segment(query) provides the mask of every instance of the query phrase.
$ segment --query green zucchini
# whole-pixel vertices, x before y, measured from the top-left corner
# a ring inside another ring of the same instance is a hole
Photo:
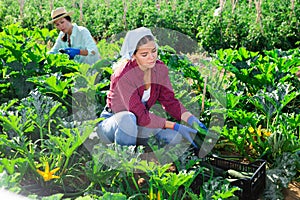
[[[230,178],[226,178],[227,181],[231,183],[232,182],[237,181],[239,179]]]
[[[232,169],[230,169],[226,172],[228,172],[228,175],[232,176],[230,177],[239,178],[251,178],[251,175],[247,174],[245,174],[246,172],[243,173]]]
[[[205,137],[207,134],[207,130],[204,129],[200,127],[198,123],[197,124],[196,122],[192,124],[192,127],[196,130],[197,130],[198,133],[197,134],[203,138],[205,138]]]

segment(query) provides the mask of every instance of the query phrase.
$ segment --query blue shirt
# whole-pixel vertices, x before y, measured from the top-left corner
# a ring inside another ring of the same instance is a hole
[[[81,26],[77,26],[74,22],[72,32],[70,39],[71,43],[71,47],[74,48],[84,49],[88,51],[88,55],[87,56],[77,55],[74,57],[74,61],[76,61],[80,63],[86,63],[90,65],[92,65],[96,62],[101,59],[98,49],[98,48],[95,41],[87,28]],[[59,53],[59,49],[69,48],[68,47],[68,41],[64,42],[62,39],[64,33],[61,31],[54,45],[50,51],[49,53]]]

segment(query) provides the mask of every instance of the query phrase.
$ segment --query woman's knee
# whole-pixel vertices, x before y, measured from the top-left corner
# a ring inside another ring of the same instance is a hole
[[[117,113],[99,123],[97,129],[98,136],[102,139],[104,143],[108,143],[109,141],[113,142],[116,141],[120,141],[124,139],[131,140],[133,140],[125,137],[129,135],[133,137],[136,137],[137,133],[137,128],[136,119],[135,115],[131,112],[126,111],[122,111],[122,112]]]
[[[97,127],[97,134],[101,142],[106,144],[111,143],[114,141],[114,136],[116,128],[116,124],[109,118],[100,122]]]
[[[116,120],[117,127],[121,129],[125,132],[132,131],[134,128],[134,131],[137,130],[137,126],[136,117],[132,112],[127,111],[123,111],[118,113],[117,112],[114,116],[115,121]]]
[[[138,132],[138,127],[136,121],[136,116],[131,112],[125,111],[121,111],[123,112],[116,113],[114,116],[115,119],[118,127],[115,134],[115,140],[117,144],[126,145],[136,145],[137,138]]]
[[[121,111],[123,112],[119,112],[115,114],[114,113],[114,117],[117,122],[117,123],[121,123],[124,122],[129,123],[136,124],[136,115],[135,117],[134,113],[127,111]]]

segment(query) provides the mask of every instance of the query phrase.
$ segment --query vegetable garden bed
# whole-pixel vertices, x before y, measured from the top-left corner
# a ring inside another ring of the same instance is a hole
[[[176,173],[168,171],[171,163],[164,165],[146,161],[140,158],[141,152],[130,148],[109,147],[102,149],[97,144],[98,150],[92,153],[93,148],[85,149],[85,143],[93,132],[96,124],[102,119],[97,119],[97,113],[102,109],[115,56],[119,50],[119,42],[111,43],[105,40],[99,41],[98,46],[102,53],[103,60],[93,66],[80,65],[70,60],[64,55],[47,55],[47,44],[55,38],[56,34],[46,29],[25,29],[17,24],[3,27],[0,37],[0,92],[0,158],[1,186],[20,194],[57,199],[70,197],[74,198],[97,199],[113,198],[118,199],[156,199],[160,198],[171,199],[189,198],[200,199],[234,198],[236,191],[228,181],[215,178],[201,184],[193,183],[201,187],[195,194],[190,187],[196,176],[204,173],[202,168],[193,169],[199,158],[185,159],[188,164],[183,166],[178,165]],[[186,106],[197,113],[199,118],[210,130],[220,136],[212,151],[237,155],[250,162],[261,159],[266,160],[266,186],[262,196],[267,199],[284,199],[282,190],[299,181],[299,165],[300,102],[299,95],[300,81],[295,75],[300,65],[300,52],[298,48],[285,51],[277,49],[253,52],[245,48],[221,49],[209,55],[209,59],[202,59],[192,62],[184,55],[180,55],[171,48],[160,45],[158,57],[168,65],[176,94]],[[139,169],[149,177],[141,189],[138,185],[134,172]],[[155,150],[160,155],[167,155],[171,152]]]

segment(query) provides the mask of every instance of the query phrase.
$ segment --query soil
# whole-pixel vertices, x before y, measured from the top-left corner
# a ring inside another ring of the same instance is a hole
[[[299,200],[300,198],[300,182],[291,182],[288,187],[289,188],[284,189],[283,192],[285,199],[286,200]]]

